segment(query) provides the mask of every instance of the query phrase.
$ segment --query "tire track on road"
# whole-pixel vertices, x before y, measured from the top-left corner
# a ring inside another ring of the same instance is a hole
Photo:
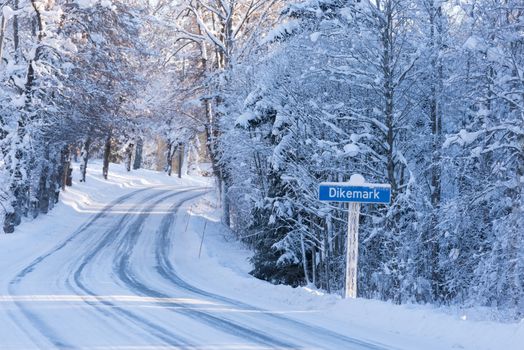
[[[17,292],[21,283],[42,264],[48,259],[54,255],[65,249],[73,242],[79,239],[80,243],[85,242],[92,237],[84,233],[94,226],[101,219],[110,215],[112,209],[140,193],[153,189],[158,192],[145,198],[147,200],[162,195],[161,187],[156,188],[143,188],[129,193],[119,197],[107,205],[98,213],[89,219],[76,230],[66,239],[46,253],[41,255],[36,258],[26,267],[17,274],[10,282],[8,288],[9,295],[13,296],[18,294]],[[40,341],[34,337],[34,334],[27,329],[23,327],[14,311],[8,311],[10,317],[18,326],[33,342],[35,346],[40,347],[41,340],[45,339],[51,343],[54,347],[61,349],[72,349],[77,347],[67,342],[60,340],[61,338],[53,327],[49,325],[37,314],[25,306],[23,302],[19,301],[13,301],[16,307],[34,329],[43,337]],[[118,222],[117,226],[123,224],[128,218],[130,214],[125,214],[123,218]],[[97,311],[107,315],[105,310],[98,309]],[[85,303],[93,307],[92,303],[85,301]],[[138,208],[140,204],[133,207],[132,210]]]
[[[46,259],[62,250],[83,233],[95,222],[108,214],[112,208],[122,203],[128,199],[148,189],[144,188],[119,197],[104,207],[100,212],[90,219],[74,232],[66,239],[46,253],[41,255],[36,258],[26,267],[17,274],[10,282],[8,288],[8,293],[12,296],[16,295],[17,288],[21,281],[34,271],[37,266],[43,263]],[[70,349],[75,347],[71,344],[60,341],[58,336],[54,330],[48,325],[37,315],[26,307],[21,301],[14,301],[13,303],[21,313],[33,327],[36,331],[49,341],[56,347],[62,349]],[[20,325],[15,314],[11,310],[8,315],[33,342],[38,347],[38,342],[29,331]]]
[[[358,349],[379,350],[394,350],[381,344],[352,338],[335,332],[322,327],[315,326],[285,317],[257,307],[229,298],[200,289],[186,282],[177,274],[176,270],[170,260],[170,252],[172,245],[170,234],[170,227],[174,227],[177,213],[182,205],[173,206],[173,211],[164,217],[161,224],[156,247],[157,271],[162,277],[177,287],[181,288],[196,295],[209,298],[214,301],[219,301],[228,305],[247,311],[256,311],[258,315],[264,315],[268,320],[267,324],[284,323],[290,328],[298,329],[301,333],[314,334],[319,338],[331,341],[335,339],[339,342],[344,343],[344,348],[353,347],[357,346]],[[326,345],[322,347],[333,350],[333,346]]]
[[[170,302],[168,306],[173,306],[177,307],[176,313],[184,315],[199,322],[204,323],[214,328],[232,335],[238,337],[272,348],[285,349],[296,349],[300,348],[293,344],[276,339],[258,330],[245,326],[241,325],[230,320],[220,318],[204,311],[191,309],[180,303],[174,303]],[[129,288],[138,294],[158,298],[169,298],[172,296],[151,288],[144,283],[138,280],[134,274],[130,262],[130,257],[141,232],[139,226],[133,235],[128,235],[127,241],[122,246],[121,253],[116,255],[118,259],[115,263],[115,271],[123,282],[127,284]],[[204,194],[198,194],[184,199],[172,206],[169,213],[165,215],[158,232],[164,230],[173,222],[173,218],[177,210],[186,202]],[[157,270],[162,275],[163,269],[157,265]],[[159,265],[161,261],[156,260]],[[158,241],[161,244],[167,243]],[[170,309],[171,312],[176,312]]]
[[[112,242],[118,243],[119,239],[124,239],[137,229],[140,229],[152,210],[160,203],[167,199],[192,190],[185,190],[172,193],[157,200],[146,208],[140,216],[132,222],[129,228],[123,224],[132,220],[133,214],[125,214],[123,218],[113,228],[109,230],[103,235],[101,240],[86,254],[82,258],[80,263],[74,272],[72,272],[73,282],[77,288],[88,295],[93,296],[99,302],[92,302],[86,301],[86,303],[92,306],[102,313],[109,317],[115,314],[131,322],[140,328],[148,330],[155,337],[170,346],[188,348],[192,347],[189,340],[175,334],[171,331],[131,312],[119,306],[114,303],[101,298],[82,281],[82,276],[90,261],[93,261],[96,255],[102,253],[104,249]],[[160,194],[146,198],[146,202],[160,195]],[[110,310],[105,310],[99,305],[109,306]],[[139,204],[134,209],[141,205]]]

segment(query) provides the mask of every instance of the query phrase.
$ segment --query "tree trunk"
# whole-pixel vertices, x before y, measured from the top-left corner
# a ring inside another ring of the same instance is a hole
[[[325,271],[325,288],[328,293],[331,293],[330,274],[330,255],[327,249],[328,245],[328,237],[326,232],[324,235],[324,240],[322,248],[323,256]]]
[[[304,234],[301,227],[298,228],[301,230],[300,235],[302,259],[302,262],[305,279],[307,285],[310,285],[311,282],[310,282],[308,270],[307,261],[306,249],[304,241]],[[302,226],[302,218],[300,215],[298,219],[299,223],[299,226]]]
[[[387,152],[387,170],[388,180],[391,186],[391,201],[394,202],[396,197],[398,188],[395,173],[395,137],[394,130],[395,126],[394,115],[394,87],[392,66],[393,44],[392,30],[393,22],[391,4],[391,2],[387,2],[386,5],[385,23],[382,29],[383,50],[383,60],[382,65],[384,81],[385,115],[385,123],[387,128],[386,139],[386,143],[388,147]]]
[[[441,55],[442,37],[442,11],[440,6],[437,8],[433,8],[430,19],[430,40],[433,51],[432,53],[433,57],[431,62],[434,81],[431,86],[430,109],[430,115],[432,130],[432,152],[432,169],[431,180],[432,188],[431,201],[434,208],[439,208],[441,197],[441,163],[442,131],[442,122],[440,100],[440,95],[442,91],[443,71]]]
[[[18,52],[19,46],[19,30],[18,19],[18,15],[14,15],[16,16],[13,16],[13,43],[15,52]],[[14,0],[14,11],[19,10],[19,0]]]
[[[438,241],[434,238],[439,236],[438,227],[439,222],[438,211],[440,207],[441,197],[441,174],[442,124],[441,95],[443,88],[443,71],[441,55],[442,47],[442,10],[440,5],[436,5],[434,1],[429,11],[430,37],[431,59],[430,63],[431,75],[431,83],[429,101],[429,109],[431,125],[431,137],[432,141],[431,152],[431,172],[430,176],[431,188],[430,200],[432,205],[431,224],[428,228],[427,237],[423,238],[426,243],[424,248],[428,253],[428,277],[431,281],[432,287],[433,298],[437,298],[441,293],[441,277],[439,271],[439,250]]]
[[[47,186],[47,197],[49,201],[48,210],[50,210],[55,206],[53,205],[58,202],[59,192],[60,184],[59,186],[60,178],[59,180],[60,175],[59,172],[61,168],[60,163],[59,165],[60,158],[56,157],[50,159],[49,174],[49,180]],[[52,153],[54,156],[55,152]]]
[[[2,63],[1,58],[3,55],[3,45],[5,33],[6,21],[4,16],[2,16],[0,23],[0,66]]]
[[[311,284],[308,271],[307,258],[306,252],[306,248],[304,242],[304,235],[302,231],[301,233],[301,244],[302,262],[303,268],[306,284],[309,285]]]
[[[112,131],[110,130],[107,136],[105,143],[103,159],[103,175],[104,179],[108,179],[109,161],[111,149],[111,143]]]
[[[86,180],[87,164],[88,164],[90,148],[91,144],[91,137],[87,137],[87,138],[82,148],[81,155],[81,162],[80,167],[81,177],[80,182],[85,182]]]
[[[312,274],[312,282],[315,287],[317,287],[317,283],[316,276],[317,275],[316,268],[316,247],[313,245],[311,248]]]
[[[65,188],[68,182],[68,178],[70,173],[70,167],[71,161],[70,152],[69,148],[66,148],[63,153],[63,163],[62,184],[62,190],[65,190]]]
[[[178,146],[174,146],[174,142],[168,142],[168,148],[166,156],[166,172],[168,173],[168,177],[172,175],[173,161],[173,156],[176,151]]]
[[[230,212],[230,206],[226,181],[222,179],[221,182],[222,186],[221,193],[222,197],[223,213],[223,223],[228,227],[230,227],[231,223]]]
[[[6,213],[6,214],[4,218],[4,222],[3,229],[4,233],[9,234],[14,232],[14,230],[15,224],[14,226],[15,218],[15,211],[11,212]]]
[[[180,143],[178,147],[178,178],[181,178],[182,176],[183,157],[184,155],[184,147],[182,143]]]
[[[142,159],[143,147],[143,142],[141,138],[138,138],[136,147],[135,152],[135,156],[133,165],[133,169],[136,170],[141,168]]]
[[[131,170],[132,157],[133,155],[134,145],[135,144],[131,143],[127,146],[125,154],[126,157],[125,160],[126,169],[129,173]]]
[[[46,165],[43,170],[40,181],[39,208],[39,213],[47,214],[49,210],[50,201],[49,192],[50,183],[51,179],[50,178],[52,169],[50,165]],[[50,156],[46,155],[46,159],[48,164],[50,164],[49,157]]]

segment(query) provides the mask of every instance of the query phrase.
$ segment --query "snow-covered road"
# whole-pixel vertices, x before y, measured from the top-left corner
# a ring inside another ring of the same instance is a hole
[[[486,324],[484,328],[472,323],[465,327],[448,316],[436,315],[423,309],[408,310],[384,303],[363,300],[347,301],[304,288],[300,289],[272,285],[253,278],[240,268],[246,251],[232,241],[226,242],[222,227],[210,211],[211,187],[206,181],[177,181],[152,172],[134,175],[122,171],[111,174],[110,181],[103,181],[96,171],[91,171],[87,183],[77,184],[64,193],[60,204],[49,215],[24,223],[15,234],[0,237],[0,349],[32,350],[37,349],[253,349],[440,349],[463,348],[480,349],[479,344],[495,349],[481,337],[496,325]],[[520,338],[521,327],[508,327],[495,334],[508,341],[504,349],[511,349],[511,335]],[[465,343],[464,330],[478,331],[478,342]],[[424,328],[426,323],[433,327],[428,331]],[[200,246],[203,235],[206,243]],[[457,329],[457,336],[450,329]]]
[[[382,347],[347,337],[325,329],[291,319],[194,287],[179,276],[172,263],[172,247],[177,244],[176,219],[177,210],[187,202],[193,200],[206,192],[205,188],[181,188],[153,188],[136,190],[122,196],[99,210],[94,217],[82,224],[63,241],[50,250],[42,253],[21,269],[8,282],[6,295],[0,302],[12,304],[8,311],[11,323],[8,327],[16,327],[20,335],[14,344],[3,344],[2,349],[11,348],[72,349],[76,348],[111,349],[171,348],[210,349],[336,349],[381,349]]]

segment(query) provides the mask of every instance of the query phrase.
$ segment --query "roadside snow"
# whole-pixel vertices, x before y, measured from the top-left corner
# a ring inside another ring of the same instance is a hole
[[[312,288],[293,288],[281,285],[276,286],[249,276],[251,252],[234,238],[234,234],[222,225],[216,193],[211,193],[198,200],[190,202],[179,211],[175,223],[173,258],[175,269],[184,280],[204,290],[238,300],[304,323],[322,327],[344,335],[389,345],[393,348],[423,350],[442,349],[458,349],[485,350],[489,349],[512,350],[522,349],[524,342],[524,320],[519,323],[499,323],[481,319],[475,314],[476,310],[460,311],[416,305],[397,306],[390,303],[364,299],[344,300],[335,295],[328,295]],[[82,223],[94,216],[98,210],[113,200],[133,190],[155,186],[211,186],[213,181],[208,178],[191,177],[183,179],[171,178],[162,173],[144,170],[127,172],[119,165],[111,165],[109,181],[101,178],[101,164],[96,162],[89,167],[87,183],[79,183],[75,180],[74,185],[61,194],[59,203],[49,214],[24,222],[12,235],[0,235],[0,264],[2,271],[0,278],[0,295],[9,296],[7,288],[9,281],[32,260],[64,239]],[[1,322],[5,318],[9,318],[9,309],[0,309],[0,323],[6,325],[0,328],[0,339],[10,339],[22,349],[27,345],[24,341],[25,334],[9,323]]]
[[[203,289],[222,295],[305,322],[326,328],[356,338],[376,341],[403,349],[421,349],[522,350],[524,342],[524,319],[519,323],[501,323],[482,319],[478,310],[455,310],[418,305],[406,305],[400,306],[381,301],[361,299],[345,300],[335,295],[330,295],[308,287],[296,288],[280,285],[275,285],[256,279],[249,275],[251,267],[249,260],[251,252],[235,240],[234,234],[220,223],[220,209],[215,196],[211,194],[189,208],[178,221],[182,227],[177,229],[183,243],[175,247],[175,263],[184,279]],[[204,240],[201,257],[198,258],[200,239],[205,231]]]

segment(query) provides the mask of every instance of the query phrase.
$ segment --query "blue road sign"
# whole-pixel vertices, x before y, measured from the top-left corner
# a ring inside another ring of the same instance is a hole
[[[348,183],[321,183],[319,186],[319,200],[324,201],[347,202],[369,203],[386,204],[390,203],[391,197],[391,190],[390,185],[384,184],[373,184],[363,183],[365,184],[355,186]]]

